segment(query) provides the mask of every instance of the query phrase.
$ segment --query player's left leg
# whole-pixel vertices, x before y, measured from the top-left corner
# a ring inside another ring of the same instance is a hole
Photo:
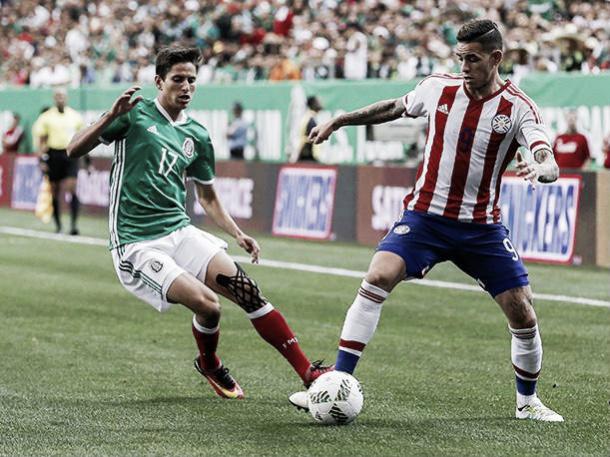
[[[312,364],[303,352],[295,335],[283,316],[262,294],[256,282],[236,263],[222,250],[213,257],[208,266],[204,282],[208,287],[237,304],[245,311],[255,329],[264,340],[277,349],[280,353],[290,364],[306,385],[310,383],[326,369],[318,363]]]
[[[79,212],[80,204],[77,194],[77,192],[78,159],[72,159],[68,158],[67,168],[66,172],[67,176],[65,180],[65,191],[70,193],[71,198],[70,201],[71,228],[70,233],[72,235],[78,235],[79,233],[77,225],[77,221]]]
[[[541,370],[543,350],[537,322],[537,318],[533,306],[533,298],[530,285],[512,288],[499,294],[494,297],[507,317],[511,336],[511,360],[514,368],[516,381],[517,399],[516,418],[556,422],[563,422],[563,417],[541,403],[536,392],[536,385]]]
[[[54,181],[50,181],[51,193],[52,199],[53,217],[55,224],[56,229],[56,233],[60,233],[62,229],[61,216],[60,194],[61,194],[61,180],[56,180]]]
[[[536,396],[536,386],[542,363],[542,347],[527,270],[509,238],[507,229],[499,224],[466,224],[460,228],[451,260],[461,269],[475,279],[499,304],[506,316],[512,337],[511,344],[511,358],[515,372],[517,396],[517,417],[549,421],[562,421],[562,417],[544,406]]]

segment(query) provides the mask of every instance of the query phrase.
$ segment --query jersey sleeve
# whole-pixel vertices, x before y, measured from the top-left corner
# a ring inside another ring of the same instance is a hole
[[[209,184],[213,183],[215,175],[215,163],[214,148],[208,135],[203,141],[198,154],[197,159],[190,164],[186,171],[187,178],[192,179],[203,184]]]
[[[401,98],[406,111],[402,117],[408,117],[415,118],[428,115],[428,109],[426,105],[426,96],[432,88],[430,87],[432,83],[432,78],[426,78],[418,83],[416,87]]]
[[[124,138],[126,135],[131,123],[130,116],[130,111],[118,117],[109,125],[108,125],[100,136],[99,139],[101,143],[108,145],[119,139]]]
[[[41,116],[33,123],[32,128],[32,135],[36,140],[37,141],[39,140],[41,136],[45,135],[46,130],[45,129],[44,120]]]
[[[530,150],[532,154],[541,149],[547,149],[552,150],[551,143],[548,131],[535,105],[525,106],[520,116],[519,123],[517,127],[516,138],[517,142],[522,146]]]

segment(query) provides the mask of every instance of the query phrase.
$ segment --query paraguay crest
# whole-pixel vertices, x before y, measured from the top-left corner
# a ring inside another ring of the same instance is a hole
[[[502,114],[497,114],[492,120],[492,128],[494,132],[501,134],[506,134],[510,129],[512,125],[512,122],[509,116]]]
[[[193,156],[194,152],[194,143],[192,138],[188,137],[184,140],[182,147],[182,149],[184,154],[187,158],[191,158]]]
[[[400,225],[398,225],[393,229],[393,233],[399,235],[404,235],[410,232],[410,228],[408,225],[404,224]]]

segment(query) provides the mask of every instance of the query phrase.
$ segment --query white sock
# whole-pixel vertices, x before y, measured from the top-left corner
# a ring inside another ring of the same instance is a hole
[[[542,364],[542,357],[543,353],[541,340],[537,324],[533,327],[524,329],[514,329],[508,326],[512,336],[511,341],[511,359],[517,379],[517,406],[520,407],[530,403],[536,396],[535,389],[535,384],[538,378]],[[531,389],[533,385],[534,391],[529,394],[519,392],[519,389]]]
[[[377,327],[381,312],[383,303],[389,294],[380,288],[370,284],[364,279],[354,301],[347,313],[341,334],[339,349],[360,356],[362,351],[373,335]]]

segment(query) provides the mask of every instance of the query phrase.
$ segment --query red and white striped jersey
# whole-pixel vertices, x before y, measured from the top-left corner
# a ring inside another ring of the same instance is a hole
[[[524,146],[534,152],[542,148],[551,149],[548,134],[535,103],[508,80],[497,92],[479,100],[472,98],[465,87],[463,78],[449,74],[434,74],[424,79],[410,92],[403,97],[407,117],[428,116],[428,129],[423,161],[419,168],[414,189],[404,200],[405,209],[440,215],[457,221],[483,223],[497,223],[501,220],[498,202],[502,175],[513,158],[519,146]]]

